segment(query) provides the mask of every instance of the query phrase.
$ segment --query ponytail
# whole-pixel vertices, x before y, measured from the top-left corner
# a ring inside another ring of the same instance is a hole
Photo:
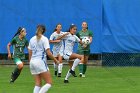
[[[43,35],[45,33],[46,29],[44,25],[38,25],[37,28],[37,29],[36,33],[37,37],[40,31]]]
[[[17,31],[13,37],[13,38],[19,34],[21,33],[19,32],[21,32],[23,28],[21,27],[19,27]]]

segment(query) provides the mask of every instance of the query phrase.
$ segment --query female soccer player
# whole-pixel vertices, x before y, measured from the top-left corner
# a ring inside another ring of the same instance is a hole
[[[63,40],[58,40],[56,39],[64,34],[65,33],[61,31],[62,27],[62,25],[61,24],[57,24],[55,29],[51,36],[50,37],[50,43],[51,43],[55,44],[53,46],[52,52],[53,50],[53,56],[57,59],[58,59],[60,63],[59,62],[58,67],[56,63],[54,63],[54,67],[55,73],[54,73],[55,75],[56,77],[58,72],[58,77],[62,77],[61,76],[63,65],[62,61],[63,57],[61,56],[63,56],[63,52],[64,48]]]
[[[54,57],[53,56],[50,50],[50,46],[49,43],[48,38],[43,35],[45,33],[46,29],[44,25],[38,25],[37,28],[36,35],[30,39],[29,45],[28,50],[29,48],[29,54],[30,66],[30,70],[35,79],[35,85],[33,93],[46,93],[49,89],[51,87],[52,81],[51,75],[49,71],[49,69],[46,62],[47,62],[46,55],[46,54],[57,63],[59,63],[59,61]],[[42,79],[47,83],[45,85],[41,87],[41,83]]]
[[[78,54],[83,55],[84,55],[84,61],[80,62],[79,67],[79,72],[80,70],[79,76],[81,77],[85,77],[85,74],[87,67],[88,58],[90,54],[90,44],[92,42],[92,38],[93,36],[92,31],[88,30],[88,26],[86,22],[82,22],[82,30],[80,31],[76,34],[81,40],[86,37],[90,39],[90,42],[86,47],[84,47],[79,44],[78,47]]]
[[[69,32],[68,36],[67,33],[63,35],[59,38],[57,39],[62,39],[63,38],[65,42],[65,45],[63,58],[66,60],[70,60],[75,59],[74,62],[69,61],[71,62],[69,62],[70,67],[69,71],[68,71],[66,76],[64,80],[64,83],[69,83],[68,78],[69,78],[71,74],[75,77],[76,77],[75,71],[74,71],[76,67],[79,63],[80,62],[84,61],[83,60],[83,56],[75,53],[73,53],[73,47],[75,43],[76,42],[80,42],[78,43],[83,44],[81,40],[75,35],[77,29],[76,25],[71,25],[68,32]]]
[[[26,29],[21,27],[19,27],[17,33],[16,33],[11,41],[12,42],[9,42],[7,46],[8,56],[9,59],[13,58],[14,62],[17,66],[13,72],[12,73],[10,83],[12,83],[17,79],[20,74],[22,70],[23,66],[24,65],[22,60],[25,59],[24,48],[28,46],[28,42],[26,38],[25,39],[26,33]],[[13,56],[11,56],[10,50],[10,46],[13,45]]]

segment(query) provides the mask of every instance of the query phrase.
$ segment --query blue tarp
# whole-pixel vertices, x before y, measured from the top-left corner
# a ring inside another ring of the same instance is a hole
[[[94,33],[94,40],[91,46],[92,46],[91,52],[94,53],[94,52],[97,53],[101,52],[99,45],[100,45],[99,39],[100,41],[100,36],[98,35],[101,31],[101,13],[102,15],[101,6],[101,0],[54,0],[7,0],[0,0],[0,33],[0,53],[7,53],[6,46],[16,32],[19,26],[25,27],[27,30],[27,38],[30,39],[34,34],[35,36],[35,32],[37,24],[45,24],[47,28],[47,31],[45,35],[49,38],[50,34],[54,32],[53,31],[55,28],[56,24],[61,23],[62,25],[63,31],[66,31],[72,23],[77,25],[79,31],[80,29],[81,31],[81,23],[86,20],[89,26],[89,30],[92,30]],[[76,52],[76,48],[75,46],[75,50]]]
[[[69,27],[69,25],[73,23],[77,25],[79,31],[81,28],[81,24],[83,21],[87,21],[89,28],[89,30],[92,30],[94,34],[93,41],[91,45],[91,53],[100,53],[104,52],[115,53],[136,53],[140,52],[140,39],[139,41],[140,34],[140,30],[139,26],[140,22],[140,11],[139,13],[140,5],[140,0],[39,0],[20,0],[22,1],[16,0],[0,0],[0,53],[7,53],[6,46],[16,32],[18,27],[21,26],[26,28],[27,30],[27,39],[29,40],[35,33],[36,28],[37,24],[45,24],[47,28],[47,31],[45,35],[49,38],[50,34],[53,33],[54,27],[55,29],[56,24],[61,23],[62,25],[63,31],[66,31]],[[75,46],[75,50],[76,52],[76,48]]]
[[[117,53],[139,53],[140,51],[140,26],[139,28],[140,22],[140,10],[139,12],[140,6],[140,0],[103,0],[103,18],[102,41],[102,52]]]

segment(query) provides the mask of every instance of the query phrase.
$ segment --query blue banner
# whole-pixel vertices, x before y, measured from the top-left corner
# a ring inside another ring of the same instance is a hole
[[[25,27],[27,30],[27,37],[28,41],[34,34],[35,36],[36,26],[39,24],[45,24],[47,29],[47,31],[45,35],[49,38],[55,28],[56,24],[61,23],[62,25],[62,31],[66,31],[72,23],[77,25],[79,31],[80,29],[81,31],[81,24],[84,20],[85,21],[88,23],[89,29],[93,31],[94,35],[93,39],[93,43],[91,45],[91,53],[100,53],[101,51],[99,45],[100,47],[100,36],[99,36],[101,32],[101,26],[102,10],[101,12],[102,4],[102,0],[19,0],[0,0],[0,31],[1,29],[0,38],[0,53],[7,53],[7,51],[6,47],[8,43],[16,32],[19,26]],[[75,52],[77,49],[77,47],[75,47]]]
[[[139,13],[140,5],[140,0],[103,0],[103,18],[102,41],[102,52],[117,53],[139,53],[140,51],[140,30],[139,26],[140,22],[140,11]]]

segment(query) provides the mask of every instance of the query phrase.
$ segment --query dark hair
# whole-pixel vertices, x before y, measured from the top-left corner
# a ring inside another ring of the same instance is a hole
[[[88,23],[85,21],[84,21],[81,23],[85,22],[87,24],[87,28],[86,28],[88,31]]]
[[[47,28],[43,25],[38,25],[37,27],[37,31],[36,36],[39,30],[40,31],[41,31],[43,35],[45,33],[46,29]]]
[[[54,31],[54,32],[58,30],[56,29],[58,25],[62,25],[59,23],[58,23],[55,28]]]
[[[19,34],[21,33],[19,32],[21,32],[23,28],[21,27],[19,27],[17,31],[13,37],[13,38]]]
[[[71,24],[69,28],[70,29],[66,31],[69,32],[70,32],[71,29],[77,26],[73,24]]]

